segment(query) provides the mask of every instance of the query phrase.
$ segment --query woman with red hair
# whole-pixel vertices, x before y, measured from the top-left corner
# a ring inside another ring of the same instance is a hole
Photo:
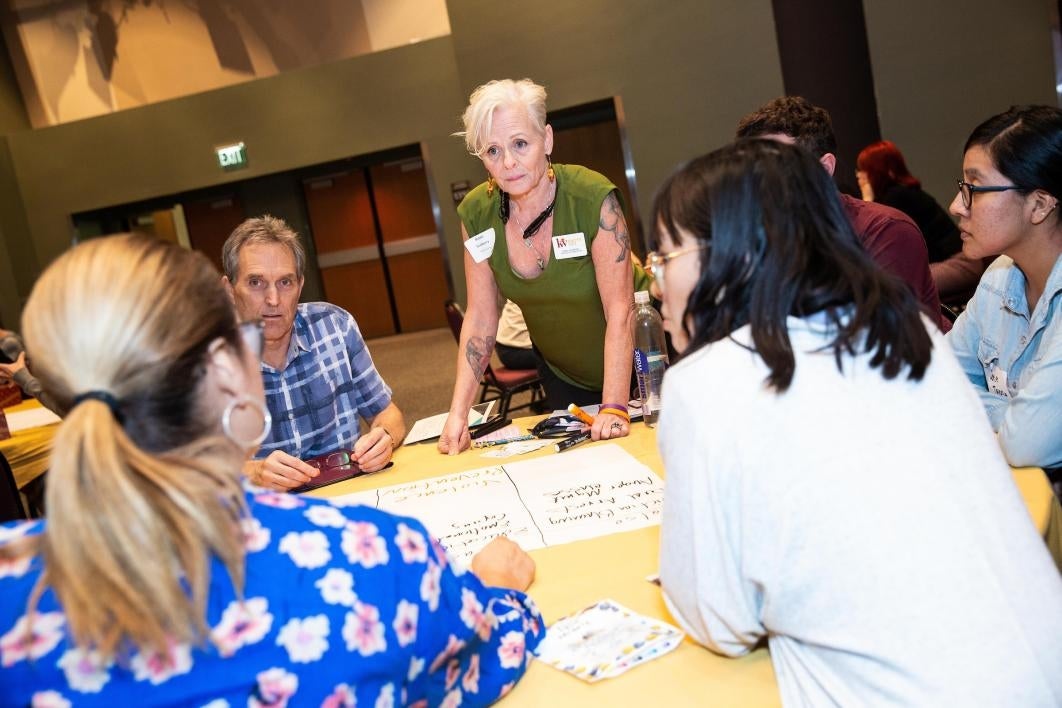
[[[958,228],[942,207],[922,189],[919,180],[909,173],[903,154],[892,141],[884,140],[869,145],[860,152],[857,159],[857,176],[864,200],[878,202],[902,211],[914,220],[922,232],[927,244],[931,271],[942,301],[948,304],[965,305],[984,270],[983,262],[962,256],[962,243]]]

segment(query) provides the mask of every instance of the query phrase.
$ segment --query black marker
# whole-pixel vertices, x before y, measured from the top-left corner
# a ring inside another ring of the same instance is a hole
[[[512,419],[499,416],[498,417],[475,428],[470,433],[470,439],[477,439],[497,430],[503,428],[512,423]]]
[[[555,451],[558,452],[562,452],[574,446],[591,439],[591,435],[590,431],[586,431],[570,437],[569,437],[554,445]]]

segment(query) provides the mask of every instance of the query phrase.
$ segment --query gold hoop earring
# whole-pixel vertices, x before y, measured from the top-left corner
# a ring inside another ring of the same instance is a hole
[[[546,155],[548,167],[547,172],[547,177],[550,182],[555,181],[555,172],[552,164],[550,155],[548,154]]]
[[[495,188],[495,181],[493,177],[489,175],[487,182],[487,188],[486,190],[488,198],[492,196]]]

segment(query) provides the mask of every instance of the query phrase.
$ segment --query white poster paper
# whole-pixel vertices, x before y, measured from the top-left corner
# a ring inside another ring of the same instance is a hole
[[[503,465],[477,469],[451,475],[332,498],[333,504],[364,504],[418,519],[447,547],[452,556],[467,561],[494,537],[503,534],[530,550],[659,524],[663,495],[663,482],[655,473],[614,443]]]

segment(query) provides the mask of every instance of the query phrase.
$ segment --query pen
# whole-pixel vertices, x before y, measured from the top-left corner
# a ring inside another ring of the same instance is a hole
[[[591,433],[587,431],[576,435],[569,437],[554,445],[554,447],[556,452],[562,452],[574,446],[591,439]]]
[[[584,423],[588,425],[594,425],[595,419],[580,408],[575,404],[573,403],[568,406],[567,410]]]
[[[480,448],[490,447],[503,445],[514,442],[530,440],[534,439],[534,435],[527,434],[514,437],[503,439],[487,441],[477,441],[473,442],[473,447]]]

